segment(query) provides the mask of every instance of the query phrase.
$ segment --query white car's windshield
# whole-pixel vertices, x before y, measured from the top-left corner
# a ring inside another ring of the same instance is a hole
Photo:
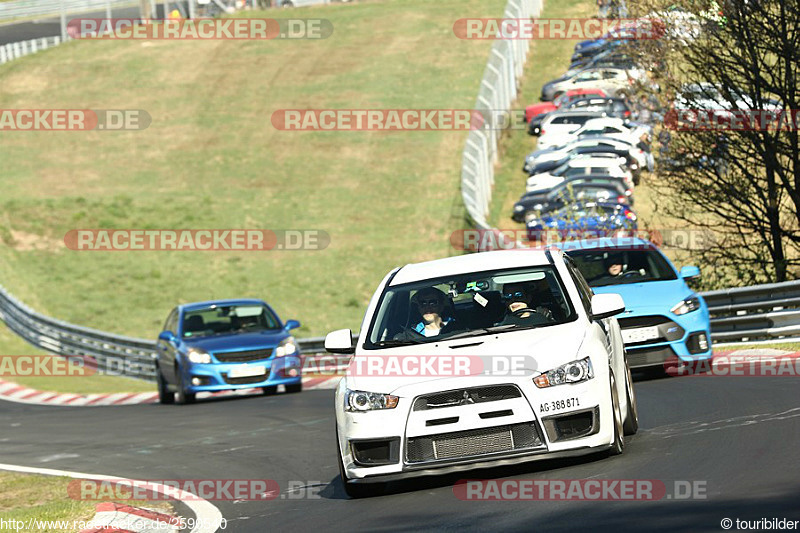
[[[485,334],[508,330],[550,326],[574,320],[576,316],[559,276],[552,266],[539,266],[522,269],[488,271],[450,276],[406,284],[388,288],[382,296],[369,331],[366,347],[373,348],[430,342]]]

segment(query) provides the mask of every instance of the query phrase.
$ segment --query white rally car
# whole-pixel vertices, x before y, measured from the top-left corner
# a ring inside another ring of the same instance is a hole
[[[638,429],[636,402],[616,315],[625,310],[622,297],[616,294],[594,294],[569,257],[556,249],[543,251],[517,250],[477,253],[396,268],[385,277],[371,299],[357,341],[353,341],[350,329],[329,332],[324,345],[329,352],[353,354],[347,374],[339,383],[335,397],[337,452],[341,476],[348,494],[354,498],[382,492],[385,482],[406,477],[444,473],[604,451],[614,455],[623,452],[623,435],[633,435]],[[432,358],[438,365],[434,368],[424,362]]]

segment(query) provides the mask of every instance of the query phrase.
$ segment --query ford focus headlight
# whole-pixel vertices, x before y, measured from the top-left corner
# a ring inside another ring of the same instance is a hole
[[[351,412],[361,412],[373,410],[388,409],[393,409],[398,405],[399,397],[386,394],[358,391],[352,391],[348,389],[345,395],[345,410]]]
[[[669,310],[676,315],[683,315],[700,309],[700,299],[696,296],[694,296],[681,301]]]
[[[539,388],[544,388],[567,383],[576,383],[592,379],[594,376],[590,358],[587,357],[583,359],[570,362],[549,371],[545,372],[533,379],[535,385]]]
[[[202,350],[195,348],[190,348],[187,353],[188,360],[193,363],[202,364],[206,364],[211,363],[211,358],[210,354]]]
[[[275,357],[282,357],[290,355],[297,353],[297,346],[295,338],[290,336],[285,339],[279,343],[275,350]]]

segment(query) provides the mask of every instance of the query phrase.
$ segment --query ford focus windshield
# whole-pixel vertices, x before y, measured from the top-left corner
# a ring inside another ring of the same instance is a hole
[[[567,252],[573,259],[580,271],[592,287],[633,283],[669,280],[676,280],[678,276],[659,252],[650,250],[576,250]]]
[[[576,316],[565,295],[564,288],[553,267],[544,266],[532,268],[480,272],[427,280],[388,288],[383,294],[368,336],[367,349],[414,344],[481,335],[501,331],[551,326],[573,320]]]

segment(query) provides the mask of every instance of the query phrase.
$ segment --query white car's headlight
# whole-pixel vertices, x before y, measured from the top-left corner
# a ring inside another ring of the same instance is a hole
[[[587,357],[583,359],[570,362],[549,371],[545,372],[533,379],[535,385],[539,388],[544,388],[567,383],[576,383],[592,379],[594,376],[590,358]]]
[[[211,356],[206,352],[202,350],[195,348],[190,348],[187,353],[188,358],[190,362],[195,363],[202,364],[206,364],[211,363]]]
[[[352,391],[348,389],[345,394],[345,410],[352,412],[359,412],[384,409],[393,409],[398,405],[399,397],[386,394],[376,393],[361,391]]]
[[[274,352],[276,357],[282,357],[286,356],[291,355],[297,352],[297,346],[295,338],[290,336],[285,339],[279,343]]]
[[[676,315],[683,315],[700,309],[700,301],[698,297],[694,296],[681,301],[669,310]]]

